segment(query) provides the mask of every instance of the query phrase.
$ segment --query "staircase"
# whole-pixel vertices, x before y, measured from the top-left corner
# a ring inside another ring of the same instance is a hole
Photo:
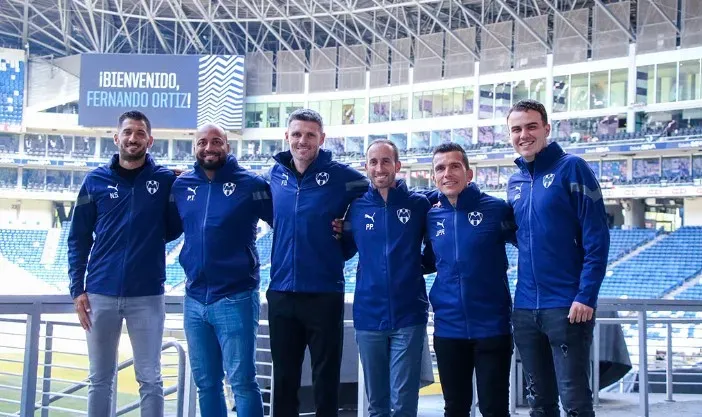
[[[622,263],[627,261],[650,247],[651,247],[667,237],[669,234],[659,234],[653,239],[643,244],[635,249],[629,253],[623,256],[617,260],[611,263],[607,266],[607,270],[613,270],[617,266]]]
[[[663,296],[663,299],[673,299],[686,290],[698,284],[702,283],[702,271],[688,279],[680,286],[675,288]]]
[[[54,264],[59,244],[61,233],[61,228],[53,228],[48,230],[40,262],[43,265]]]

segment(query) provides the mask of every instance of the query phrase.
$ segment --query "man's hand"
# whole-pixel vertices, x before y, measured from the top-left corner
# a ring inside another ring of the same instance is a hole
[[[568,316],[571,324],[576,323],[583,323],[592,320],[594,311],[593,308],[581,303],[574,301],[571,306]]]
[[[180,176],[184,171],[184,170],[177,168],[172,168],[171,170],[176,176]]]
[[[81,326],[87,331],[90,331],[92,324],[89,315],[90,311],[91,311],[87,293],[83,293],[74,299],[74,303],[75,309],[78,315]]]
[[[332,221],[332,228],[335,234],[340,236],[343,233],[344,221],[343,219],[336,219]]]

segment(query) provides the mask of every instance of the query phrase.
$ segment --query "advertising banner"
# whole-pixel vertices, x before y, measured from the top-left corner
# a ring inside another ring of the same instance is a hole
[[[125,111],[138,110],[146,114],[155,129],[193,129],[205,123],[218,123],[227,130],[241,129],[243,122],[244,76],[244,56],[186,55],[93,54],[83,54],[81,59],[79,114],[79,125],[86,127],[107,127],[116,126],[118,117]]]

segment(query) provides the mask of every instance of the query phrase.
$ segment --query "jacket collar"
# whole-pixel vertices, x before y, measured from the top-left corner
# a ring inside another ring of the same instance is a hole
[[[332,161],[332,152],[321,148],[317,157],[307,169],[305,172],[305,174],[318,171],[327,165]],[[274,160],[286,169],[291,170],[292,156],[291,151],[284,151],[279,153],[274,156]]]
[[[467,209],[474,207],[478,202],[482,193],[477,185],[472,181],[458,196],[456,207],[456,210],[460,210]],[[452,207],[451,203],[445,195],[441,194],[440,193],[439,200],[443,207]]]
[[[224,165],[219,168],[215,171],[215,175],[211,182],[219,183],[222,182],[227,182],[227,180],[231,180],[232,173],[238,171],[243,170],[238,163],[237,159],[234,155],[228,154]],[[207,181],[210,181],[201,165],[196,161],[193,165],[193,169],[198,176]]]
[[[387,204],[388,206],[400,203],[406,200],[410,194],[408,187],[403,179],[399,179],[395,181],[395,187],[389,188]],[[378,190],[371,184],[365,195],[366,199],[376,204],[382,205],[386,204]]]
[[[115,153],[112,157],[109,164],[109,168],[114,171],[116,171],[118,166],[119,166],[119,154]],[[147,169],[151,169],[155,166],[155,162],[149,153],[146,153],[145,157],[145,161],[144,168]]]
[[[557,160],[565,154],[563,150],[557,142],[553,141],[536,155],[534,162],[534,172],[535,174],[546,170],[552,166]],[[521,156],[514,160],[515,163],[520,169],[524,173],[528,175],[529,171],[527,165],[528,163]]]

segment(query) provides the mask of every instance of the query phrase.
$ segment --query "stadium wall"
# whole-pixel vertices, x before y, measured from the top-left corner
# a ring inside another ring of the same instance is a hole
[[[80,80],[79,75],[80,55],[64,57],[49,60],[41,58],[32,58],[28,65],[28,81],[27,86],[28,104],[25,112],[26,124],[32,127],[42,127],[41,121],[36,119],[37,113],[50,108],[79,100],[79,86]],[[59,127],[77,126],[77,116],[72,125],[68,124]]]
[[[46,200],[26,200],[0,199],[0,227],[27,228],[33,228],[46,229],[51,228],[53,224],[52,201]]]
[[[684,201],[684,226],[702,226],[702,198],[698,197],[693,198],[686,198]]]

